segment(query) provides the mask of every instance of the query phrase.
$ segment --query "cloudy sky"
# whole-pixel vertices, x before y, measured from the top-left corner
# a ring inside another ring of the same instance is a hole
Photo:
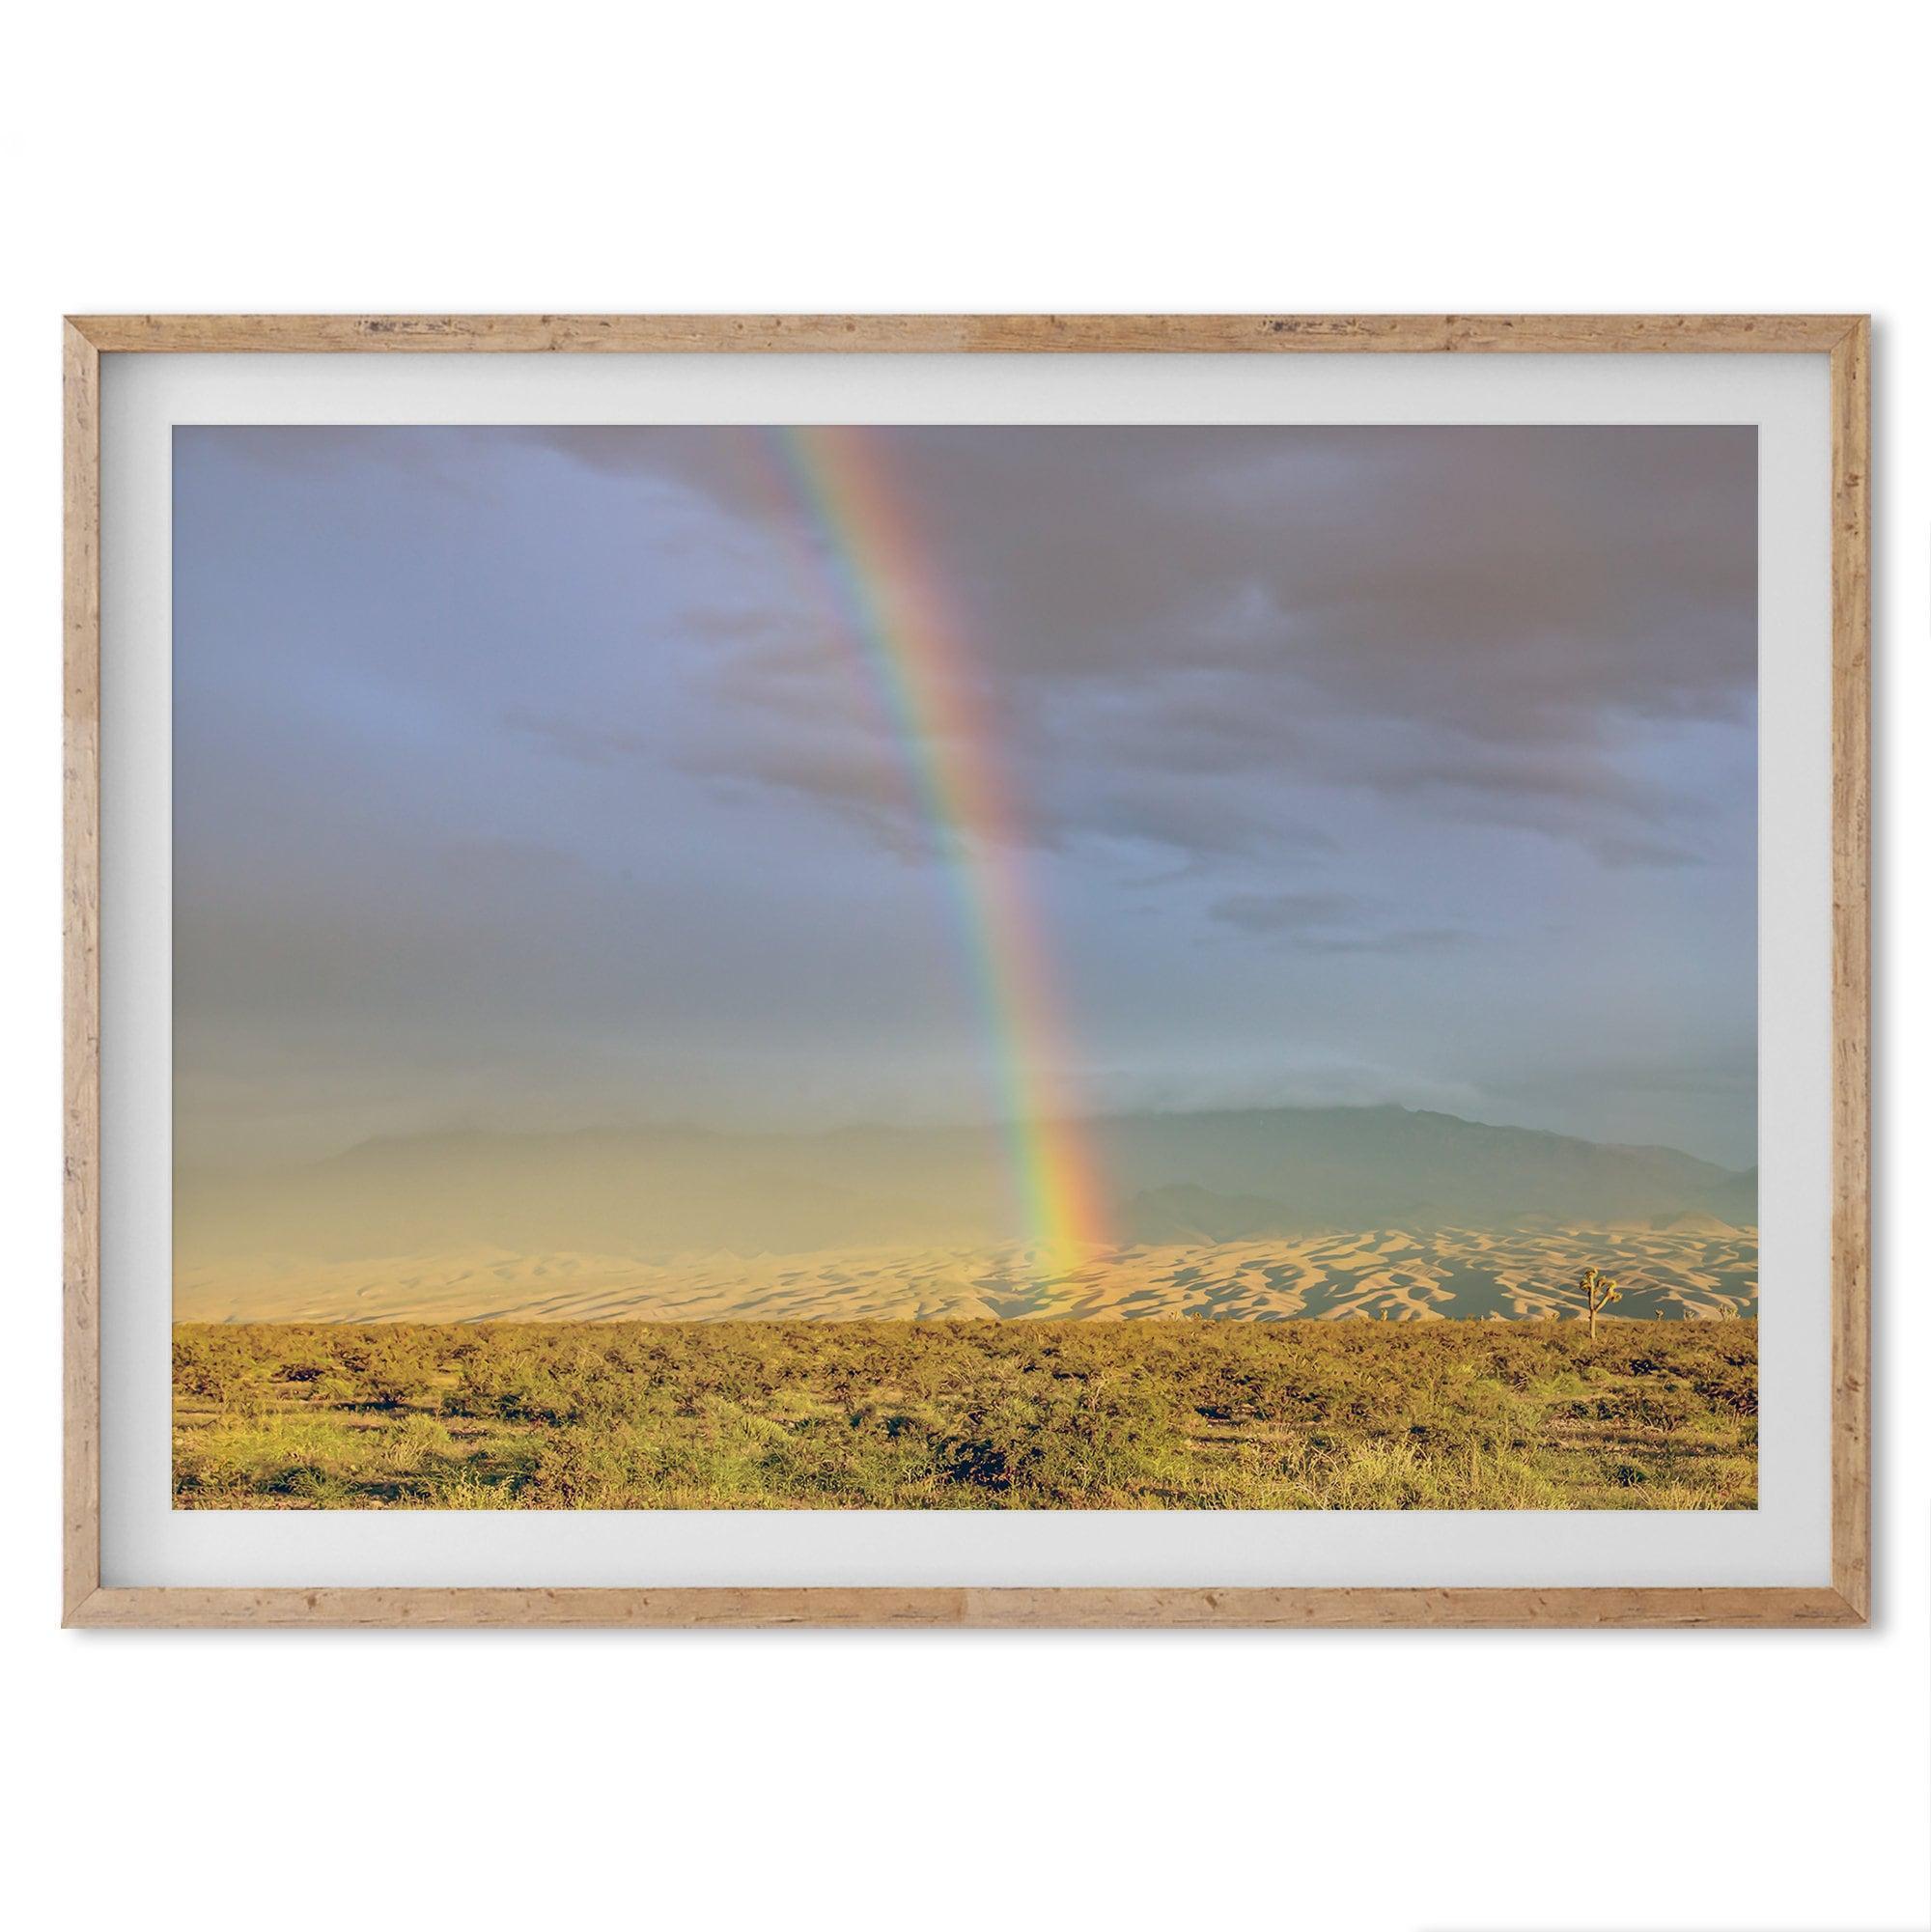
[[[1742,1166],[1755,1145],[1755,434],[1749,429],[933,428],[858,432],[951,609],[1016,837],[987,861],[1023,874],[1069,1011],[1051,1073],[1092,1110],[1387,1101],[1609,1139],[1665,1143]],[[670,1121],[755,1127],[985,1118],[995,1103],[937,836],[834,594],[836,557],[756,430],[180,429],[176,445],[177,1155],[189,1163],[322,1156],[380,1132]]]

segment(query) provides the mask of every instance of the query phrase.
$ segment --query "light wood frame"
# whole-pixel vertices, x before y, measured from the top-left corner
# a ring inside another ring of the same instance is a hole
[[[1745,1627],[1860,1626],[1870,1618],[1869,1015],[1869,318],[1856,316],[105,316],[70,318],[65,324],[65,1437],[64,1438],[64,1621],[82,1626]],[[132,353],[868,351],[1024,352],[1817,353],[1829,358],[1833,422],[1833,1102],[1831,1583],[1795,1587],[1363,1588],[103,1588],[99,1580],[99,380],[100,356]]]

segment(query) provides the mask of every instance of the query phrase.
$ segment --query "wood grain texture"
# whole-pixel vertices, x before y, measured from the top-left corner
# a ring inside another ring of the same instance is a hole
[[[1844,316],[1022,316],[999,315],[911,316],[81,316],[72,322],[100,352],[1263,352],[1267,351],[1818,352],[1831,350],[1855,322]]]
[[[1132,1628],[1270,1629],[1692,1628],[1842,1627],[1861,1623],[1862,1614],[1832,1588],[799,1588],[102,1589],[79,1606],[70,1621],[84,1627],[466,1628],[473,1627],[1075,1629]]]
[[[119,316],[70,319],[65,332],[66,874],[64,1621],[76,1627],[1105,1627],[1241,1628],[1854,1627],[1871,1614],[1869,1251],[1869,322],[1864,317],[521,317]],[[1833,1378],[1832,1585],[1774,1588],[1245,1589],[104,1589],[99,1583],[99,357],[102,352],[1827,352],[1833,413]]]
[[[1833,430],[1833,1122],[1832,1337],[1833,1360],[1832,1574],[1836,1589],[1866,1617],[1871,1602],[1870,1260],[1870,491],[1869,323],[1862,319],[1835,345],[1831,357]]]
[[[63,1595],[70,1616],[98,1586],[99,1462],[99,357],[79,330],[64,330],[64,1314]]]

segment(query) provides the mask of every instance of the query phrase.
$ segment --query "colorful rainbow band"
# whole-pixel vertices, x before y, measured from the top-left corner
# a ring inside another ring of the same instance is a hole
[[[883,434],[873,430],[801,427],[768,431],[784,476],[822,538],[822,558],[846,630],[859,651],[952,882],[961,937],[993,1057],[1020,1211],[1035,1265],[1060,1272],[1109,1240],[1085,1127],[1051,1079],[1072,1058],[1042,921],[1029,894],[1020,835],[992,731],[979,704],[970,655],[943,597],[941,580],[883,463]]]

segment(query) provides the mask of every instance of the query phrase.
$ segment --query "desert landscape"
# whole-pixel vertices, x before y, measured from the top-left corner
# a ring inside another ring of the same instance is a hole
[[[1619,1280],[1622,1317],[1706,1319],[1754,1315],[1757,1284],[1754,1231],[1709,1224],[1690,1227],[1408,1232],[1393,1230],[1095,1251],[1067,1267],[1024,1248],[839,1249],[746,1257],[718,1253],[656,1262],[607,1255],[481,1252],[182,1271],[177,1285],[177,1319],[189,1322],[462,1322],[1128,1320],[1185,1317],[1272,1322],[1292,1319],[1396,1321],[1555,1318],[1584,1313],[1578,1278],[1585,1267],[1600,1266]]]
[[[177,1503],[206,1508],[1752,1508],[1756,1482],[1756,440],[1747,425],[774,424],[177,427],[174,444],[174,1294]]]
[[[1712,1318],[1755,1313],[1755,1179],[1662,1148],[1624,1148],[1385,1106],[1111,1118],[1088,1130],[1119,1192],[1120,1240],[1047,1246],[999,1237],[1007,1215],[1004,1154],[996,1134],[972,1130],[851,1130],[816,1134],[732,1135],[674,1130],[414,1137],[276,1172],[182,1178],[177,1192],[176,1315],[185,1322],[822,1321],[1098,1320],[1192,1316],[1231,1319],[1523,1319],[1578,1313],[1580,1273],[1593,1265],[1619,1279],[1622,1317]]]
[[[1385,1323],[1287,1321],[395,1324],[179,1326],[175,1332],[175,1504],[185,1509],[1750,1509],[1756,1500],[1756,1323],[1722,1318],[1690,1323],[1550,1321]]]
[[[191,1508],[1742,1508],[1755,1505],[1756,1277],[1753,1180],[1665,1150],[1618,1148],[1385,1107],[1113,1120],[1094,1134],[1133,1188],[1117,1218],[1141,1239],[1053,1246],[997,1239],[1000,1151],[991,1135],[959,1131],[732,1136],[672,1132],[427,1137],[181,1192],[175,1356],[177,1503]],[[1409,1224],[1322,1225],[1324,1210],[1413,1215]],[[1617,1285],[1593,1323],[1581,1278],[1593,1268]]]

